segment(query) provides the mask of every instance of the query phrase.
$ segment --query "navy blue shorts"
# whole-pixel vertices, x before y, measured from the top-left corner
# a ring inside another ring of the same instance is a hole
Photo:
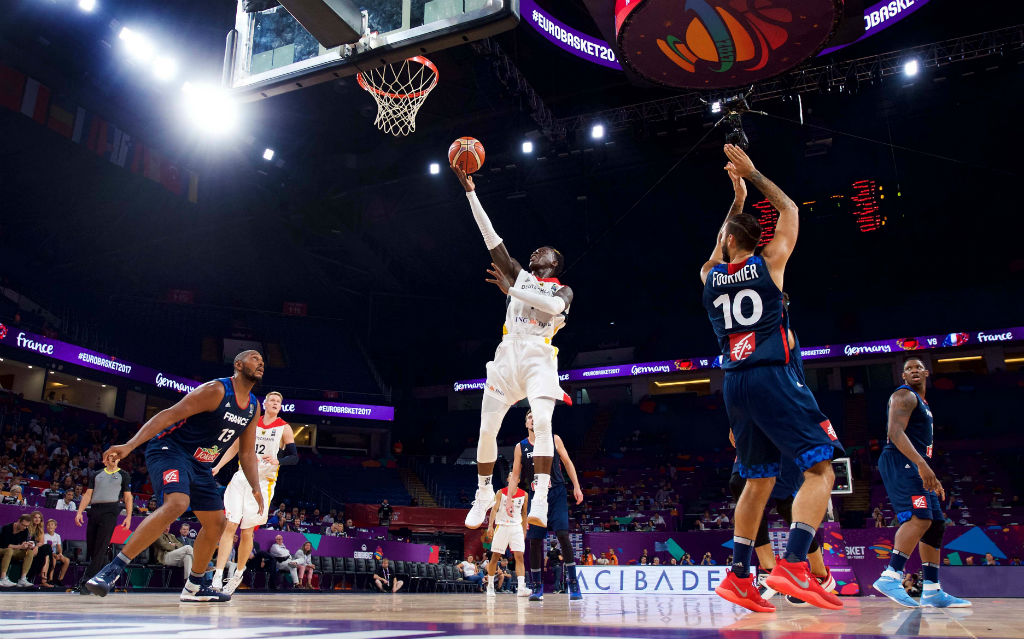
[[[726,372],[723,388],[724,398],[731,427],[736,440],[740,476],[747,478],[762,478],[779,476],[780,460],[793,460],[800,474],[819,462],[830,460],[844,451],[829,420],[820,410],[812,393],[800,380],[793,367],[781,365],[768,365]]]
[[[567,531],[569,528],[567,490],[567,485],[564,483],[550,486],[548,493],[548,501],[547,528],[530,524],[527,532],[527,539],[544,539],[548,532]],[[533,498],[532,492],[530,496],[531,502]]]
[[[212,467],[208,464],[199,462],[183,451],[172,442],[157,441],[149,444],[145,453],[146,463],[156,499],[162,505],[164,493],[183,493],[189,496],[190,500],[189,508],[193,511],[220,511],[224,508],[221,490],[212,474]]]
[[[899,523],[904,523],[915,515],[922,519],[944,521],[944,516],[939,497],[936,492],[925,490],[916,465],[898,451],[885,448],[879,458],[879,470],[890,501]]]

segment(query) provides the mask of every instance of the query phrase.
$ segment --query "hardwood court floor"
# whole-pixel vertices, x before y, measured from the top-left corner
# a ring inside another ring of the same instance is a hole
[[[67,594],[20,593],[0,592],[0,638],[146,638],[169,637],[208,638],[415,638],[453,635],[574,636],[630,638],[677,637],[831,637],[986,638],[1019,637],[1024,633],[1024,601],[1017,599],[978,599],[970,609],[904,609],[881,597],[847,598],[842,612],[792,607],[777,597],[773,600],[778,609],[774,614],[752,614],[713,596],[589,595],[583,601],[570,603],[565,595],[548,595],[538,604],[504,593],[489,601],[481,594],[256,594],[238,593],[231,603],[214,605],[178,602],[177,594],[112,594],[105,598]]]

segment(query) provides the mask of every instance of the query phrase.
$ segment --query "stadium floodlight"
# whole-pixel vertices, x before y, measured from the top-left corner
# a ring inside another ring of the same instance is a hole
[[[264,151],[262,156],[264,160],[269,161],[273,159],[275,154],[274,150],[270,148],[266,148]]]
[[[438,162],[433,162],[429,164],[429,173],[432,175],[436,175],[440,173],[440,166]]]
[[[722,106],[721,101],[715,101],[711,103],[710,110],[712,114],[717,114],[721,112]]]
[[[127,27],[123,27],[119,33],[119,39],[124,42],[124,47],[126,51],[132,59],[138,62],[146,62],[150,60],[155,53],[155,46],[147,37]]]
[[[602,139],[605,134],[605,129],[603,124],[594,124],[591,130],[591,137],[594,139]]]
[[[529,154],[533,153],[534,147],[532,141],[524,141],[522,144],[522,152],[525,154]]]
[[[919,61],[916,59],[911,59],[904,64],[904,72],[906,76],[911,77],[915,76],[919,70]]]
[[[176,61],[168,57],[158,57],[153,64],[153,72],[156,78],[162,81],[167,81],[171,79],[177,74],[178,68]]]
[[[238,124],[238,115],[237,104],[224,90],[212,85],[196,85],[186,82],[182,88],[183,99],[182,103],[185,115],[192,125],[204,132],[212,134],[225,135],[234,131]]]
[[[96,5],[96,0],[79,0],[77,4],[78,4],[79,9],[85,12],[91,12],[95,9]]]

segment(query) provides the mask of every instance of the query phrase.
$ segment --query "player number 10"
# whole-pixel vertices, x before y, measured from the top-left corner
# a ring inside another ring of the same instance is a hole
[[[730,298],[728,294],[723,294],[713,301],[715,307],[722,306],[724,325],[727,330],[733,328],[733,317],[740,326],[749,326],[758,322],[761,318],[763,311],[762,301],[758,293],[752,289],[743,289],[735,294],[735,297],[730,305]],[[749,298],[752,303],[752,313],[748,316],[743,315],[742,305],[743,300]]]

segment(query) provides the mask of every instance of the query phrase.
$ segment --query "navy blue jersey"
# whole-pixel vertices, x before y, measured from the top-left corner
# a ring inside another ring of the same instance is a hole
[[[785,365],[790,363],[790,347],[787,334],[788,321],[784,312],[781,292],[772,279],[762,256],[752,256],[743,263],[717,265],[709,273],[704,287],[703,302],[719,343],[722,356],[722,368],[727,371],[769,364]]]
[[[245,407],[238,406],[231,378],[216,379],[224,386],[224,396],[219,407],[215,411],[199,413],[166,428],[157,435],[150,443],[158,441],[173,443],[200,463],[213,464],[220,454],[227,449],[252,421],[258,406],[258,402],[253,394],[249,393]]]
[[[913,393],[917,400],[917,405],[908,420],[905,433],[917,452],[929,460],[932,456],[933,446],[933,416],[927,403],[914,389],[907,385],[902,385],[896,390],[905,389]],[[890,441],[884,447],[898,452],[896,446]],[[892,399],[890,397],[890,407],[886,410],[891,410]]]
[[[535,472],[533,459],[534,453],[534,445],[530,443],[528,438],[522,440],[519,444],[522,453],[521,460],[522,469],[520,476],[520,487],[528,491],[533,491],[532,486]],[[560,457],[556,451],[552,461],[551,472],[551,486],[563,485],[565,481],[562,471]]]

